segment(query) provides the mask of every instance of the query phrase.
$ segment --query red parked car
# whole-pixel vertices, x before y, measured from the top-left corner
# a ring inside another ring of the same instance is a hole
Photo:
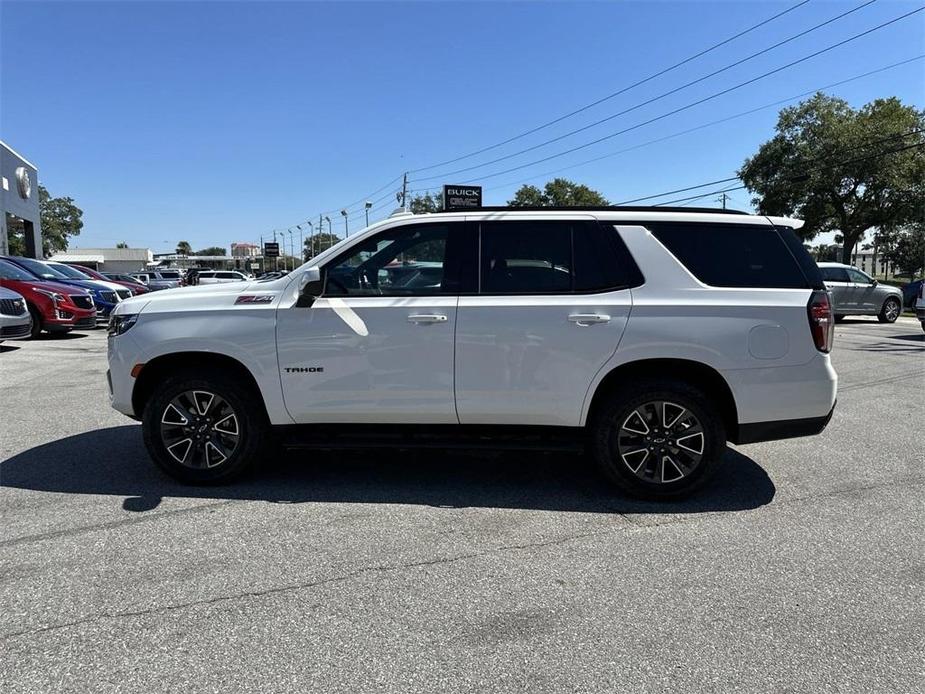
[[[61,334],[76,329],[92,329],[96,327],[96,309],[91,295],[86,290],[73,286],[38,279],[13,263],[0,259],[0,285],[17,292],[25,298],[32,318],[32,337],[36,337],[43,329],[52,334]]]
[[[104,275],[95,270],[76,264],[72,264],[75,268],[88,275],[93,279],[118,284],[131,290],[133,295],[138,295],[150,292],[149,288],[139,282],[125,280],[122,275],[115,275],[111,273],[108,275]]]

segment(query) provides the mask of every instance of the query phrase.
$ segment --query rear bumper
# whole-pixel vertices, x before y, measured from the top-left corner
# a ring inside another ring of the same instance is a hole
[[[835,404],[826,416],[808,418],[739,424],[736,438],[732,442],[736,444],[744,444],[816,435],[822,432],[828,424],[834,412],[835,406]]]
[[[794,366],[721,371],[733,394],[736,405],[739,428],[771,422],[780,422],[824,419],[833,408],[837,393],[837,377],[829,355],[819,353],[807,363]]]

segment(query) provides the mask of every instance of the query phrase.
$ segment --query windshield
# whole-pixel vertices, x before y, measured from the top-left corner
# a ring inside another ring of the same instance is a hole
[[[24,270],[10,262],[4,260],[0,260],[0,279],[23,281],[33,281],[36,279]]]
[[[43,262],[34,259],[22,257],[17,257],[16,263],[25,268],[30,272],[46,280],[54,280],[67,279],[67,277],[49,266]]]
[[[68,265],[58,263],[50,264],[49,265],[52,269],[71,279],[84,280],[92,279],[90,276]]]

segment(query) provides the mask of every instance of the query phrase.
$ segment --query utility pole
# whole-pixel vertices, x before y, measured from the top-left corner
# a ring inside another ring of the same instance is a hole
[[[726,202],[729,197],[726,192],[723,192],[719,198],[717,198],[717,201],[721,201],[722,203],[722,209],[726,211]]]
[[[407,198],[408,188],[408,174],[406,171],[403,176],[403,180],[401,198],[401,203],[402,207],[405,211],[409,211],[409,207]]]

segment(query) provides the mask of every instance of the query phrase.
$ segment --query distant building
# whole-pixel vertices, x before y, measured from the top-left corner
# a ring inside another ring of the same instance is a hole
[[[126,273],[142,271],[154,260],[151,250],[146,248],[73,248],[56,254],[50,259],[59,262],[83,265],[101,272]]]
[[[245,242],[235,242],[231,244],[231,256],[234,258],[257,258],[260,254],[260,250],[259,245]]]
[[[0,140],[0,254],[9,254],[8,234],[13,233],[21,234],[25,242],[25,255],[37,258],[43,257],[39,200],[37,167]]]
[[[857,251],[852,254],[852,260],[851,264],[870,275],[875,276],[888,277],[891,272],[895,272],[895,268],[891,267],[889,263],[885,261],[882,253],[878,253],[875,259],[872,251]]]

